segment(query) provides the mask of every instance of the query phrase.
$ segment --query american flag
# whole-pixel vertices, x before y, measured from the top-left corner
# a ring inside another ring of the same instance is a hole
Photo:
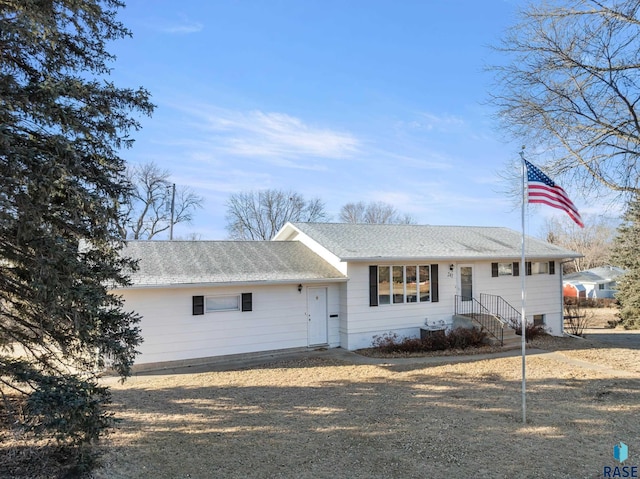
[[[584,226],[579,213],[577,209],[566,193],[563,188],[556,184],[538,168],[524,159],[527,170],[528,190],[528,202],[544,204],[565,211],[576,224],[583,228]]]

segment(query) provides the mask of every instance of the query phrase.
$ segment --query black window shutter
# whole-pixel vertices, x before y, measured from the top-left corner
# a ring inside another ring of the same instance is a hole
[[[193,296],[192,299],[192,315],[203,315],[204,313],[204,296]]]
[[[439,302],[438,277],[438,264],[431,264],[431,279],[430,277],[431,284],[431,302]]]
[[[513,262],[512,268],[513,276],[519,276],[519,269],[520,263],[518,262]]]
[[[499,276],[498,271],[498,263],[491,263],[491,273],[492,277],[497,277]]]
[[[532,263],[529,261],[525,263],[526,271],[526,275],[532,275]]]
[[[550,261],[549,264],[549,274],[554,275],[555,275],[555,261]]]
[[[245,312],[248,311],[252,311],[252,293],[242,293],[241,296],[241,311]]]
[[[378,267],[374,265],[369,265],[369,287],[370,305],[371,307],[378,306]]]

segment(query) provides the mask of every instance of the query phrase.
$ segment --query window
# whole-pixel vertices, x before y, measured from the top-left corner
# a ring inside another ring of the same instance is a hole
[[[429,266],[418,266],[419,272],[419,294],[420,302],[429,302],[431,298],[430,297],[431,288],[430,281],[430,271]],[[437,264],[432,267],[436,268],[434,271],[434,276],[437,276]]]
[[[252,301],[252,293],[244,293],[235,295],[203,296],[192,296],[192,315],[202,315],[206,312],[235,311],[244,311],[242,312],[252,311],[253,302]]]
[[[513,263],[498,263],[498,276],[511,276],[513,273]]]
[[[405,285],[404,270],[404,266],[392,266],[393,278],[393,303],[405,303],[404,283]]]
[[[548,274],[549,272],[549,263],[547,262],[533,262],[532,265],[532,274]]]
[[[240,295],[226,295],[224,296],[213,296],[205,298],[205,312],[231,311],[240,309]]]
[[[517,262],[510,263],[512,262],[496,263],[491,263],[492,277],[507,276],[519,276],[519,268],[520,264]]]
[[[378,266],[378,297],[379,299],[378,304],[390,304],[390,268],[387,266]]]
[[[555,261],[551,261],[549,262],[526,262],[526,275],[539,274],[548,274],[555,275]]]
[[[370,266],[370,279],[374,274],[377,269],[377,292],[375,286],[370,283],[370,306],[374,306],[388,304],[395,304],[425,302],[433,301],[431,293],[430,270],[430,266],[424,265],[396,265],[392,266]],[[436,268],[436,265],[432,265],[431,268]],[[377,294],[377,303],[375,296]]]
[[[417,270],[417,266],[405,266],[406,282],[406,301],[409,303],[414,303],[418,301],[418,293]]]
[[[602,283],[598,285],[598,289],[601,290],[605,290],[605,285],[606,284]]]
[[[533,315],[533,322],[534,326],[544,326],[544,314],[536,314],[538,315]]]

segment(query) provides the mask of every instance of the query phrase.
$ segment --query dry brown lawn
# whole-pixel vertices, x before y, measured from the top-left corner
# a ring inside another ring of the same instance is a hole
[[[629,464],[640,464],[640,349],[612,346],[590,340],[550,338],[537,341],[536,346],[549,352],[530,351],[527,357],[527,424],[522,423],[521,382],[521,358],[516,350],[510,358],[501,353],[461,357],[385,359],[368,358],[339,350],[316,352],[306,357],[273,359],[251,367],[239,367],[224,371],[135,376],[122,385],[111,379],[105,380],[113,387],[114,410],[123,422],[103,444],[102,467],[94,473],[95,479],[118,478],[378,478],[602,478],[604,465],[615,466],[611,448],[621,440],[630,446]]]

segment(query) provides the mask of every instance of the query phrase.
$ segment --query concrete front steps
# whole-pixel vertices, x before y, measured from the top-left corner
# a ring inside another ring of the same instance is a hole
[[[481,328],[478,318],[482,320],[484,316],[488,317],[492,315],[474,314],[476,315],[455,315],[453,318],[453,327]],[[521,347],[521,336],[515,334],[515,330],[505,325],[503,328],[503,349],[507,350],[519,348]],[[489,341],[491,345],[499,344],[499,340],[489,334]]]
[[[521,343],[522,339],[521,336],[517,335],[513,329],[505,326],[503,329],[503,349],[516,349],[521,347]]]

